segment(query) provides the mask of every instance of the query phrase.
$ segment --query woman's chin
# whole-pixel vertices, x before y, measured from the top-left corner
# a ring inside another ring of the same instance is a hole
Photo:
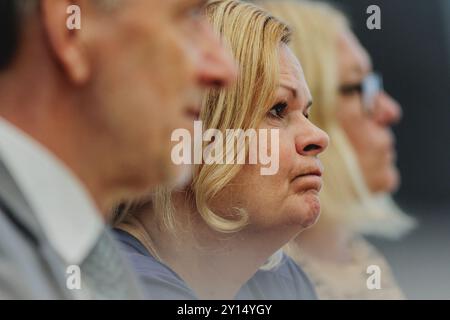
[[[397,191],[400,185],[400,176],[397,168],[393,167],[386,169],[385,174],[378,175],[373,183],[369,184],[369,188],[372,193],[393,193]]]
[[[292,219],[295,220],[295,223],[300,225],[304,229],[308,228],[314,225],[318,221],[320,214],[321,207],[319,197],[318,191],[309,191],[301,195],[301,201],[299,201],[297,210],[295,210],[295,215],[296,217]]]
[[[389,190],[386,192],[392,193],[396,192],[399,189],[400,185],[400,176],[399,172],[397,168],[393,168],[391,174],[391,176],[389,186]]]
[[[310,227],[312,226],[318,221],[320,214],[321,207],[320,202],[318,195],[313,197],[315,198],[310,200],[310,203],[308,203],[309,208],[309,212],[307,216],[307,219],[304,220],[303,226],[305,229]]]

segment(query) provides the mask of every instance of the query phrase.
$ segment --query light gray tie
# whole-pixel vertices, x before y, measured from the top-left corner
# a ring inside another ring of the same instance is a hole
[[[89,289],[89,294],[92,299],[142,299],[142,295],[140,290],[137,285],[136,279],[129,269],[127,264],[121,255],[117,245],[106,228],[102,233],[94,248],[92,250],[81,266],[82,278],[87,281]]]

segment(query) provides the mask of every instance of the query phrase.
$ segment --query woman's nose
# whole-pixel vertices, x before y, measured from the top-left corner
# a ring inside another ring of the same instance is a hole
[[[296,147],[297,151],[300,155],[309,156],[316,156],[323,152],[328,146],[329,142],[329,137],[327,133],[314,125],[312,123],[308,123],[308,131],[303,130],[299,132],[296,138]]]
[[[374,117],[376,122],[382,125],[389,126],[393,125],[397,123],[401,120],[402,115],[402,111],[401,107],[398,102],[385,92],[381,92],[376,99],[376,104],[375,113]]]

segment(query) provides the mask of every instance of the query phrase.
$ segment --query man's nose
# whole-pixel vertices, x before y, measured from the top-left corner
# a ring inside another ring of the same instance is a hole
[[[203,33],[202,31],[203,38],[201,39],[202,45],[201,58],[198,67],[197,79],[203,87],[223,87],[228,86],[236,80],[238,72],[236,63],[232,55],[231,50],[229,50],[224,46],[219,38],[219,36],[214,33],[210,25],[206,21],[202,23]]]

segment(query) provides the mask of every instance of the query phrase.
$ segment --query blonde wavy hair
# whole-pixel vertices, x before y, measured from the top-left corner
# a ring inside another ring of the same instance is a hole
[[[268,10],[273,14],[290,25],[293,34],[290,45],[302,65],[309,88],[314,99],[314,107],[311,114],[311,121],[326,131],[330,136],[331,142],[327,150],[321,157],[325,170],[323,188],[320,195],[321,205],[321,217],[318,224],[325,222],[345,224],[350,228],[358,232],[393,238],[399,237],[414,226],[414,220],[401,211],[388,194],[373,195],[369,190],[360,168],[353,148],[336,117],[336,104],[338,92],[338,66],[337,41],[339,33],[345,30],[350,30],[349,22],[342,13],[330,5],[322,2],[318,2],[287,0],[262,0],[254,2]]]
[[[290,34],[289,27],[256,5],[236,0],[217,0],[209,1],[206,7],[206,15],[215,31],[230,49],[238,65],[239,75],[237,80],[232,86],[225,89],[209,89],[204,96],[200,119],[203,123],[203,131],[212,128],[220,130],[227,138],[234,138],[225,135],[226,129],[240,129],[245,130],[258,127],[275,101],[275,94],[279,81],[279,51],[281,44],[289,44]],[[243,228],[248,222],[248,216],[244,208],[230,208],[233,212],[227,216],[219,215],[210,208],[211,202],[231,181],[240,172],[242,164],[202,164],[194,166],[192,184],[187,188],[186,200],[192,203],[203,219],[212,229],[224,233],[236,232]],[[176,236],[177,230],[189,228],[177,224],[176,214],[172,200],[172,188],[159,188],[146,203],[151,202],[157,223]],[[121,216],[133,213],[145,204],[145,200],[127,205],[122,212]],[[245,152],[248,157],[248,141],[245,141]],[[236,161],[237,152],[232,153]],[[120,222],[120,218],[115,221]]]

